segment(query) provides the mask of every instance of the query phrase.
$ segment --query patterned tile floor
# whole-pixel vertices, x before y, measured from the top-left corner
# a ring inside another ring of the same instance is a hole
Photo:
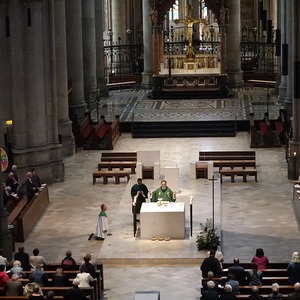
[[[94,260],[104,263],[105,288],[103,299],[118,300],[132,300],[136,290],[160,290],[162,300],[199,299],[201,274],[198,267],[206,253],[196,251],[195,239],[202,223],[212,215],[212,184],[205,179],[193,180],[189,178],[190,162],[197,160],[198,150],[248,150],[250,142],[249,133],[238,133],[236,137],[228,138],[182,138],[177,140],[165,138],[161,139],[132,139],[128,132],[120,137],[114,151],[161,150],[161,167],[178,166],[180,171],[180,191],[178,200],[185,202],[188,207],[190,194],[194,196],[194,217],[192,238],[187,234],[185,239],[181,241],[159,242],[145,241],[133,237],[132,230],[131,202],[128,191],[137,178],[133,174],[128,185],[123,179],[119,185],[110,182],[106,185],[99,183],[92,185],[92,172],[96,169],[100,156],[100,151],[84,151],[79,149],[76,155],[65,159],[65,182],[57,183],[49,187],[51,203],[44,215],[24,244],[26,251],[31,252],[33,248],[38,247],[42,255],[48,260],[58,262],[63,258],[66,250],[71,249],[76,260],[80,261],[86,252],[90,252]],[[222,231],[222,249],[227,263],[235,256],[239,256],[242,262],[249,262],[257,247],[262,247],[271,261],[289,261],[293,251],[299,248],[300,236],[293,209],[292,194],[292,182],[287,179],[287,170],[283,147],[270,149],[256,149],[258,176],[258,183],[254,182],[252,177],[246,184],[239,177],[234,184],[227,177],[221,186],[218,179],[215,185],[215,217],[216,227]],[[129,112],[134,102],[146,94],[141,92],[127,91],[123,92],[115,91],[110,98],[105,100],[113,109],[100,112],[106,115],[119,113],[128,119],[129,113],[121,111],[121,106]],[[88,240],[89,233],[94,232],[100,207],[103,202],[107,203],[111,236],[107,237],[105,241]],[[159,181],[145,180],[151,191],[159,185]],[[187,233],[189,229],[189,216],[187,213],[186,223]],[[154,109],[158,114],[160,109]],[[179,115],[184,115],[181,109]]]

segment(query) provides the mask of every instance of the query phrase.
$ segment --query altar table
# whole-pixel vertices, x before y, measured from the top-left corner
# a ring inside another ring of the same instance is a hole
[[[166,205],[158,206],[156,202],[152,202],[150,203],[143,203],[141,209],[140,213],[140,217],[141,239],[149,239],[153,237],[169,237],[172,239],[185,239],[185,202],[171,202]]]

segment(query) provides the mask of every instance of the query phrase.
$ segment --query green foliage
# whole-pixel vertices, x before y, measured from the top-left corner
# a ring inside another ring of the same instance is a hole
[[[217,230],[213,228],[212,223],[212,219],[207,219],[206,222],[206,224],[204,228],[202,233],[200,233],[197,237],[196,243],[198,251],[203,250],[209,250],[214,248],[215,247],[220,245],[221,244],[220,240],[220,236],[217,235],[216,231]]]

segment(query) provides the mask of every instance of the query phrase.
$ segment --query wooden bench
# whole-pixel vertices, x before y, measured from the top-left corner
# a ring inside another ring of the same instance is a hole
[[[218,167],[220,171],[223,167],[229,167],[231,168],[240,167],[244,169],[247,167],[251,167],[255,168],[256,167],[256,163],[255,159],[253,160],[249,159],[251,160],[214,160],[214,167]]]
[[[256,158],[256,152],[254,151],[200,151],[199,154],[199,161],[216,161],[223,160],[221,161],[227,160],[231,160],[229,161],[236,160],[255,160]]]
[[[27,196],[25,196],[21,198],[16,205],[12,210],[9,215],[7,221],[9,225],[13,224],[13,222],[14,222],[25,207],[27,203]]]
[[[120,82],[108,83],[107,85],[108,89],[112,89],[118,87],[121,89],[123,87],[134,87],[136,85],[136,81],[123,81],[125,82]]]
[[[57,296],[62,296],[71,288],[69,287],[41,287],[42,290],[44,295],[49,291],[53,291],[56,297]],[[81,288],[81,289],[87,297],[89,297],[90,300],[95,300],[99,299],[95,297],[95,292],[93,287],[87,287],[85,288]],[[2,287],[0,287],[0,299],[28,299],[28,297],[26,296],[19,296],[19,298],[4,298],[5,297],[13,297],[11,296],[5,296],[4,293],[4,288]],[[26,297],[24,298],[20,298],[21,297]]]
[[[137,160],[137,152],[102,152],[101,155],[101,161],[107,161],[105,162],[114,161],[127,161],[136,162]]]
[[[0,296],[0,299],[3,300],[23,300],[28,299],[28,296]],[[62,296],[57,296],[55,295],[53,299],[64,299],[64,297]]]
[[[97,269],[98,269],[97,273],[98,275],[99,281],[101,284],[101,290],[104,290],[104,275],[103,264],[96,264]],[[44,267],[45,272],[49,272],[53,274],[56,272],[56,269],[61,267],[61,264],[59,263],[52,263],[45,266]],[[78,266],[77,270],[65,270],[64,272],[68,277],[75,273],[77,274],[80,267],[80,264],[76,265]],[[27,271],[25,271],[26,275],[27,273]],[[29,271],[28,271],[29,274],[31,272]]]
[[[257,170],[254,168],[233,168],[222,168],[219,172],[220,174],[220,179],[222,184],[223,180],[222,176],[229,176],[231,177],[231,181],[233,184],[234,180],[234,177],[237,176],[242,176],[243,178],[243,182],[247,182],[247,176],[254,176],[255,178],[255,182],[257,182]]]
[[[103,178],[103,184],[107,184],[108,182],[108,178],[110,178],[114,177],[115,179],[115,183],[118,184],[120,183],[120,178],[125,177],[127,178],[127,182],[129,181],[130,177],[130,173],[127,171],[97,171],[93,173],[93,184],[95,184],[97,178]]]
[[[104,168],[110,170],[114,169],[112,168],[117,168],[120,170],[124,170],[124,168],[130,168],[131,170],[131,174],[135,174],[136,165],[136,161],[103,161],[98,163],[98,171],[100,171]]]

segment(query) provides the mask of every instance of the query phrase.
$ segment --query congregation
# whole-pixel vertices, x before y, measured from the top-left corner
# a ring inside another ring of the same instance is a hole
[[[27,172],[26,177],[23,183],[19,178],[17,172],[17,165],[12,165],[11,169],[8,173],[7,177],[2,183],[3,204],[7,211],[9,212],[22,197],[26,195],[29,202],[33,198],[35,194],[41,191],[46,184],[42,184],[40,179],[35,168],[33,168]]]
[[[260,287],[265,290],[263,284],[271,279],[267,277],[271,266],[268,258],[264,253],[263,248],[258,248],[251,261],[251,269],[246,269],[240,262],[238,257],[235,257],[232,264],[227,268],[223,268],[223,255],[219,250],[217,257],[215,248],[208,253],[208,257],[204,259],[200,267],[202,274],[201,300],[234,300],[243,297],[245,294],[241,291],[247,288],[250,294],[246,297],[251,300],[262,300],[265,296],[269,300],[283,300],[286,296],[290,300],[300,299],[300,256],[299,252],[294,252],[290,261],[286,267],[286,284],[289,289],[293,286],[294,290],[293,292],[290,291],[287,295],[280,291],[281,286],[277,282],[273,282],[269,287],[269,293],[264,295],[260,294]],[[284,277],[273,277],[273,281],[280,280],[284,280]]]
[[[20,246],[15,254],[12,262],[9,262],[3,255],[3,250],[0,248],[0,289],[1,295],[12,296],[28,296],[28,299],[53,299],[56,294],[56,288],[61,287],[65,287],[63,295],[63,299],[76,300],[86,300],[88,298],[85,292],[85,288],[92,288],[97,285],[97,281],[101,278],[97,265],[91,259],[91,254],[86,254],[81,263],[77,264],[73,258],[70,250],[66,251],[66,255],[57,267],[55,271],[49,271],[52,263],[44,258],[39,252],[37,248],[33,249],[32,256],[24,251],[24,247]]]

